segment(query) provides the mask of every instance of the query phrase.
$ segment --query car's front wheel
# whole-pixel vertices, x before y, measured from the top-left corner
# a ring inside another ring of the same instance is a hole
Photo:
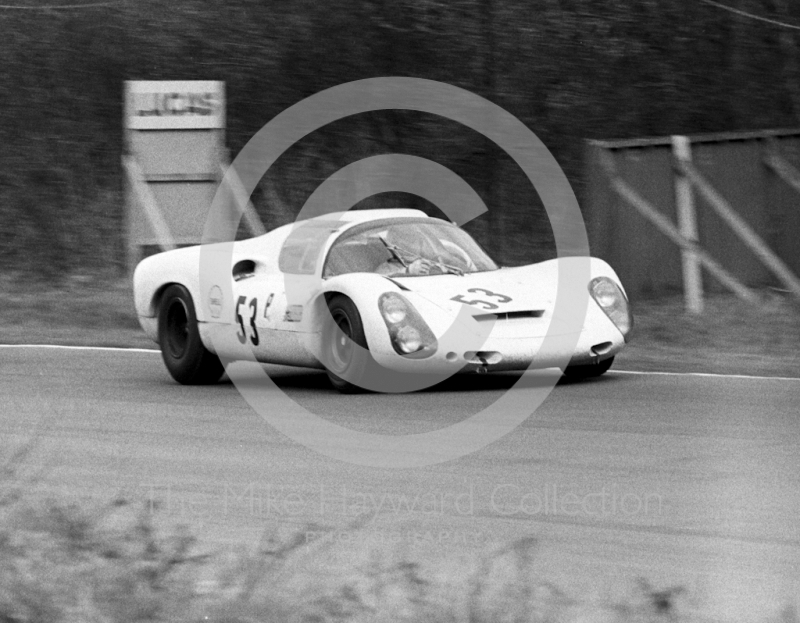
[[[181,384],[190,385],[212,384],[218,381],[222,375],[224,368],[218,357],[206,349],[200,338],[195,310],[191,295],[184,286],[173,284],[167,288],[162,297],[159,309],[158,326],[158,339],[164,362],[171,376]]]
[[[564,374],[567,378],[576,379],[589,378],[601,376],[610,369],[614,361],[614,357],[611,357],[595,364],[575,365],[569,366],[564,370]]]
[[[323,335],[323,363],[326,367],[331,384],[341,393],[356,393],[364,390],[358,384],[365,374],[371,359],[369,354],[362,321],[359,311],[351,299],[343,295],[336,295],[328,301],[329,314]]]

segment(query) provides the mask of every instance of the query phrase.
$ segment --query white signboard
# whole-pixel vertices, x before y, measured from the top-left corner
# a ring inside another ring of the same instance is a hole
[[[197,129],[225,128],[225,118],[224,81],[126,81],[125,114],[128,128],[136,130]]]

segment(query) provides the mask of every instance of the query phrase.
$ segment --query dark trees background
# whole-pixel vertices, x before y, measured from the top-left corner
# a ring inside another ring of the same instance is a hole
[[[583,140],[793,126],[800,116],[800,66],[797,49],[798,31],[743,18],[698,1],[672,0],[342,0],[335,3],[305,0],[130,0],[113,5],[64,10],[0,10],[0,270],[9,273],[35,271],[50,280],[71,273],[115,273],[122,265],[123,204],[121,190],[122,84],[125,79],[219,79],[227,82],[229,147],[234,155],[267,120],[294,103],[322,89],[359,78],[400,75],[444,81],[474,91],[510,111],[535,131],[559,160],[580,197]],[[550,227],[533,190],[511,160],[480,136],[434,116],[394,111],[343,120],[308,137],[287,153],[263,181],[253,200],[270,227],[292,219],[316,184],[342,166],[366,155],[401,151],[432,158],[466,178],[483,197],[492,212],[469,227],[501,262],[515,264],[552,255]],[[800,25],[800,7],[785,0],[726,0],[734,8]],[[420,199],[386,196],[369,205],[421,205]]]

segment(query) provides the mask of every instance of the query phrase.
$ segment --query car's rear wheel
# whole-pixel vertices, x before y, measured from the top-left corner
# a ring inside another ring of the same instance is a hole
[[[369,354],[361,316],[352,300],[344,295],[336,295],[328,301],[329,316],[326,320],[323,336],[323,359],[331,384],[341,393],[356,393],[364,390],[357,384],[364,376],[371,358]]]
[[[159,310],[158,329],[158,338],[163,360],[170,374],[177,382],[187,385],[211,384],[217,382],[222,375],[224,368],[218,357],[206,349],[200,338],[195,310],[191,295],[185,287],[174,283],[167,288],[162,297]]]
[[[602,375],[610,369],[614,361],[614,356],[595,364],[568,366],[564,371],[564,375],[569,378],[576,379],[597,377]]]

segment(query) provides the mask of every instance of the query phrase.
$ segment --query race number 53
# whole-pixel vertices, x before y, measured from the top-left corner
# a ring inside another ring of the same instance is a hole
[[[241,344],[245,344],[248,338],[247,331],[245,325],[245,319],[240,310],[246,303],[246,297],[242,295],[238,299],[235,308],[235,314],[236,320],[239,326],[239,330],[237,336]],[[259,337],[255,322],[257,307],[257,298],[253,298],[248,305],[246,305],[249,326],[253,333],[249,337],[251,343],[256,347],[259,343]]]
[[[478,305],[487,310],[498,309],[498,304],[485,300],[485,298],[491,298],[501,304],[510,302],[512,298],[508,296],[490,291],[483,288],[471,288],[466,291],[471,294],[481,294],[482,298],[465,299],[463,295],[457,295],[450,299],[469,305]]]

